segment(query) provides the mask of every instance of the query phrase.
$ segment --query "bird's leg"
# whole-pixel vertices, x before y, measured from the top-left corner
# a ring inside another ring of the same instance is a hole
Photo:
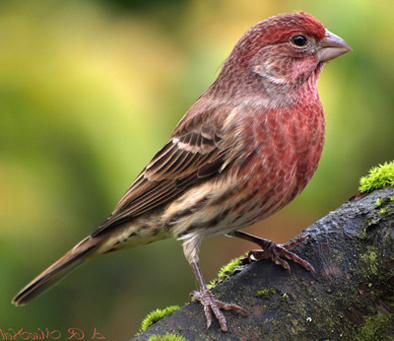
[[[254,243],[258,245],[263,249],[259,250],[253,250],[249,252],[248,256],[249,260],[253,259],[267,259],[271,258],[275,263],[282,266],[290,272],[291,272],[288,262],[280,257],[281,256],[285,257],[290,260],[294,262],[299,264],[307,270],[311,271],[311,272],[316,279],[316,273],[312,265],[307,261],[301,258],[294,253],[290,251],[293,248],[307,239],[308,235],[301,237],[294,241],[284,244],[277,244],[272,241],[254,236],[245,232],[239,231],[237,230],[229,234],[232,236],[247,240]]]
[[[203,278],[203,277],[197,261],[191,264],[199,285],[200,291],[191,291],[190,296],[196,301],[200,302],[204,307],[204,312],[206,317],[207,323],[207,331],[212,323],[212,311],[218,320],[222,331],[227,331],[226,319],[224,315],[220,309],[240,311],[247,315],[247,312],[241,307],[235,304],[226,303],[215,298],[211,291],[207,287]]]
[[[207,322],[207,331],[212,323],[212,311],[219,322],[222,331],[227,331],[226,319],[224,315],[219,309],[240,311],[247,315],[246,311],[238,305],[226,303],[216,299],[212,293],[207,287],[198,264],[198,252],[201,239],[197,237],[185,241],[183,244],[184,253],[194,272],[199,286],[200,291],[191,291],[190,296],[196,301],[200,302],[204,307],[204,311]]]

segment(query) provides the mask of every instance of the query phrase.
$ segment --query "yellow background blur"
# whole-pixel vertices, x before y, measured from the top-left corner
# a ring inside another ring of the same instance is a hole
[[[319,82],[319,92],[325,109],[327,124],[326,143],[320,167],[307,189],[290,205],[272,218],[248,229],[252,233],[284,243],[357,192],[358,180],[371,167],[394,158],[394,1],[274,1],[252,0],[92,1],[20,0],[0,2],[0,330],[59,330],[66,340],[67,328],[81,328],[90,339],[94,327],[109,340],[127,340],[137,332],[142,318],[153,309],[187,302],[189,292],[196,287],[195,278],[182,253],[181,243],[172,239],[92,261],[71,275],[58,286],[26,307],[16,308],[9,303],[19,289],[88,234],[107,218],[124,192],[149,160],[165,142],[175,125],[195,99],[213,82],[221,65],[240,36],[255,23],[275,14],[304,10],[321,20],[328,29],[344,38],[354,50],[334,61],[325,68]],[[254,246],[248,243],[221,236],[204,240],[200,254],[202,270],[207,281],[214,278],[220,266]]]

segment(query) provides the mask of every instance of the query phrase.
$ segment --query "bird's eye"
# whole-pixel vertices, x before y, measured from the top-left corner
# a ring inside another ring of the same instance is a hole
[[[303,35],[295,35],[295,36],[291,38],[291,43],[298,47],[303,47],[307,45],[308,41],[308,39]]]

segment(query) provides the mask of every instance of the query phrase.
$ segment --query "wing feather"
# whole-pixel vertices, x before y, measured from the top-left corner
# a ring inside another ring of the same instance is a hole
[[[222,167],[225,161],[225,156],[230,152],[231,146],[224,144],[222,126],[218,126],[217,121],[212,119],[213,115],[209,115],[207,120],[202,113],[191,117],[189,123],[182,120],[167,143],[152,159],[123,196],[110,217],[91,234],[95,236],[109,229],[125,222],[158,206],[165,204],[170,200],[180,195],[189,188],[222,171]],[[221,108],[221,116],[225,111]],[[226,110],[229,114],[232,110]],[[187,125],[187,131],[183,127]]]

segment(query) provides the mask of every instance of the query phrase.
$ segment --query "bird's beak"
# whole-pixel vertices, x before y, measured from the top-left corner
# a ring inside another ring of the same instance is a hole
[[[336,35],[326,30],[326,34],[324,38],[320,42],[317,53],[317,59],[321,62],[326,62],[331,60],[353,49],[349,45],[343,39]]]

